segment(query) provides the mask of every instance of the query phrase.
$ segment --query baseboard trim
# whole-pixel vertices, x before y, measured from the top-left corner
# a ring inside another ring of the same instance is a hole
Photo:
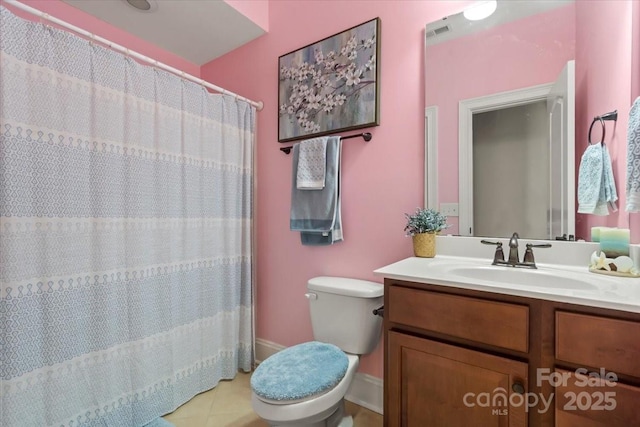
[[[377,413],[383,414],[383,380],[379,378],[363,373],[356,373],[355,377],[345,397],[345,399]]]
[[[257,338],[255,343],[256,347],[256,364],[258,364],[267,358],[276,353],[282,350],[287,347],[273,342]]]
[[[381,414],[383,413],[383,380],[379,378],[366,374],[360,373],[356,373],[352,384],[345,397],[349,401],[375,412]],[[256,363],[259,363],[274,354],[287,347],[273,342],[261,339],[256,339]]]

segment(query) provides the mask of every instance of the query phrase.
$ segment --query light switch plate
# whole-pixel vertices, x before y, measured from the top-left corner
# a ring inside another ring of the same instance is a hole
[[[440,213],[441,213],[446,216],[456,217],[459,215],[458,204],[459,203],[441,203],[440,206]]]

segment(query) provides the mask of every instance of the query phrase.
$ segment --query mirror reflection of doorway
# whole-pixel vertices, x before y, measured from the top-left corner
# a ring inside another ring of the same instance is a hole
[[[475,236],[505,236],[517,230],[520,235],[538,239],[545,239],[549,237],[549,161],[548,120],[546,100],[528,104],[473,114],[473,207],[474,217],[473,227]]]
[[[539,239],[573,238],[575,231],[575,146],[575,62],[570,60],[553,83],[488,95],[459,102],[459,229],[461,235],[507,237],[517,231],[521,237]],[[476,136],[487,139],[481,146],[476,147]],[[481,160],[475,160],[479,148]]]

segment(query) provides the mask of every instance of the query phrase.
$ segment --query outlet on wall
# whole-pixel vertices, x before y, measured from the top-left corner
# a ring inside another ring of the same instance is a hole
[[[441,203],[440,206],[440,212],[444,215],[448,216],[457,217],[458,215],[458,203]]]

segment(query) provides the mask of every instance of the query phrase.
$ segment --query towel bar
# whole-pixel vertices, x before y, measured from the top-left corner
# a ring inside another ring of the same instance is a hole
[[[341,140],[349,139],[354,138],[361,137],[367,142],[371,140],[372,138],[372,134],[368,132],[357,134],[341,137]],[[278,149],[286,154],[290,154],[291,150],[294,146],[290,146],[288,147],[282,147]]]

